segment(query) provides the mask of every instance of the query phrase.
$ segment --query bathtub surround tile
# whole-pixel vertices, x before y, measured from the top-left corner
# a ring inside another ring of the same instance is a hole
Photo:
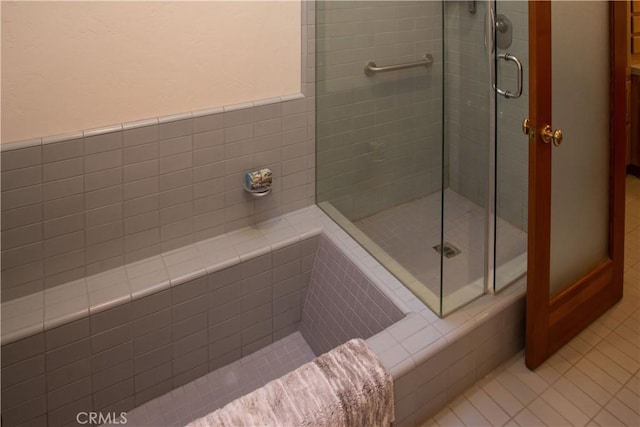
[[[158,132],[157,119],[152,119],[145,123],[132,123],[130,127],[124,124],[123,129],[123,145],[125,148],[150,143],[158,140]],[[140,124],[147,124],[144,126],[136,126]]]
[[[150,142],[125,148],[123,154],[124,164],[129,165],[139,163],[145,161],[156,159],[159,157],[159,145],[157,141],[153,141],[155,142]]]
[[[207,315],[206,311],[194,315],[186,319],[179,321],[174,321],[173,323],[171,332],[173,342],[183,338],[202,330],[206,330],[207,326]],[[206,361],[206,355],[205,358]]]
[[[23,227],[21,227],[8,231],[2,232],[2,247],[8,249],[14,248],[36,242],[42,240],[43,232],[43,228],[41,224],[37,223]]]
[[[159,210],[159,194],[151,194],[153,195],[140,197],[125,201],[123,207],[123,212],[125,217],[135,216],[140,214]]]
[[[193,171],[190,169],[185,169],[180,171],[166,174],[160,176],[159,187],[161,192],[165,192],[176,189],[182,186],[182,191],[188,193],[188,200],[191,201],[193,200],[192,188],[184,188],[191,184],[193,179]]]
[[[121,129],[121,125],[117,125],[112,128],[97,129],[95,132],[89,131],[84,131],[84,156],[108,151],[121,149],[123,145],[123,139]]]
[[[3,345],[1,349],[2,353],[1,354],[4,364],[3,368],[35,357],[44,352],[45,344],[44,334],[35,334],[35,335],[19,340],[7,345]],[[3,376],[3,387],[11,384],[11,381],[5,383],[8,379]],[[30,374],[26,369],[23,373]]]
[[[42,206],[35,204],[19,208],[8,210],[3,210],[1,213],[2,231],[35,223],[42,221],[43,217]]]
[[[122,149],[102,152],[97,154],[85,155],[84,160],[84,169],[86,173],[95,172],[120,166],[122,166],[122,158],[123,160]]]
[[[111,205],[105,206],[95,209],[85,211],[84,216],[84,223],[87,228],[91,228],[122,220],[123,216],[123,203],[119,202]]]
[[[123,304],[123,305],[104,311],[93,316],[91,316],[90,321],[91,333],[95,335],[123,325],[132,321],[131,304]]]
[[[143,214],[130,217],[126,218],[124,222],[124,232],[126,235],[130,235],[134,233],[147,230],[152,228],[159,227],[160,223],[160,215],[158,211],[151,211]]]
[[[83,212],[85,209],[85,194],[81,194],[50,201],[44,203],[43,209],[44,219],[47,220],[61,217],[75,214],[79,212]]]
[[[134,393],[133,378],[128,378],[124,380],[98,391],[93,394],[93,399],[94,409],[102,410],[107,407],[111,413],[119,414],[119,411],[114,411],[112,410],[118,407],[113,405],[120,400],[121,402],[123,397],[130,397],[124,403],[123,401],[121,408],[123,408],[122,412],[124,412],[133,405],[133,399],[132,397]]]
[[[42,162],[45,163],[56,162],[68,159],[81,158],[84,153],[83,141],[81,138],[77,139],[70,139],[66,138],[59,142],[43,144],[42,147]]]
[[[26,186],[38,184],[42,182],[42,171],[40,167],[36,166],[22,168],[11,171],[2,172],[2,189],[3,191],[20,188]]]
[[[112,348],[132,340],[132,326],[128,321],[124,325],[118,326],[103,332],[93,334],[91,342],[92,353],[99,353],[110,348]]]
[[[139,249],[135,250],[125,253],[125,265],[129,263],[133,263],[148,258],[155,256],[161,253],[162,249],[160,244],[155,244]],[[144,291],[144,287],[140,288],[142,285],[142,283],[138,281],[138,288],[140,291]],[[154,283],[148,283],[151,285]]]
[[[146,316],[141,317],[133,321],[133,330],[134,338],[137,338],[160,329],[171,326],[171,309],[166,308]]]
[[[223,123],[225,128],[235,127],[241,125],[253,122],[254,120],[254,110],[253,105],[249,103],[250,104],[240,104],[228,106],[225,106],[223,116]]]
[[[42,151],[41,146],[33,146],[35,147],[24,148],[15,150],[5,151],[2,153],[1,160],[1,165],[2,171],[7,171],[25,168],[40,165],[42,161]]]
[[[2,211],[23,207],[29,205],[41,203],[43,200],[43,192],[41,184],[33,185],[16,189],[4,191],[2,193]]]
[[[16,425],[23,423],[46,413],[47,405],[46,397],[43,395],[33,399],[32,399],[13,408],[7,410],[3,410],[3,421],[9,424]]]
[[[194,298],[182,303],[172,305],[172,322],[175,324],[183,321],[199,313],[206,313],[208,309],[208,296],[205,294]],[[202,325],[202,329],[204,329],[204,322]]]
[[[168,251],[185,246],[189,244],[193,243],[193,220],[191,216],[185,219],[179,219],[173,222],[162,224],[160,228],[161,240],[163,247],[163,251]],[[181,240],[176,244],[171,244],[176,240]]]
[[[124,262],[124,257],[121,252],[122,242],[121,238],[115,240],[87,248],[87,257],[86,274],[88,275],[97,274],[103,271],[121,266]],[[99,247],[101,250],[104,244],[106,248],[103,252],[98,252],[98,257],[90,261],[89,252],[92,249],[97,250]]]
[[[42,243],[35,243],[16,248],[3,251],[2,256],[2,266],[3,270],[9,269],[17,267],[42,260],[44,256],[44,249]]]
[[[69,196],[84,192],[84,179],[81,175],[75,177],[49,182],[43,184],[43,192],[44,200],[46,201]]]
[[[192,135],[189,132],[188,136],[184,136],[170,139],[166,139],[160,140],[158,147],[159,147],[159,157],[165,157],[185,152],[191,152],[193,149]]]
[[[116,185],[95,191],[91,191],[84,193],[84,202],[85,210],[95,209],[103,206],[112,205],[123,201],[123,185]]]
[[[121,166],[120,167],[104,170],[97,172],[85,174],[84,187],[85,192],[88,192],[101,189],[118,185],[123,183],[123,175]]]
[[[155,159],[134,164],[125,165],[123,168],[123,176],[124,182],[129,182],[157,176],[158,174],[158,160]]]
[[[47,381],[47,390],[49,391],[57,389],[82,379],[90,377],[91,374],[90,359],[84,359],[77,362],[72,363],[56,370],[51,371],[46,377]]]
[[[240,356],[241,352],[241,333],[238,332],[216,341],[209,344],[209,355],[210,361],[214,361],[219,358],[223,356],[233,352],[233,354],[239,356],[233,360],[227,360],[227,363],[237,360]]]
[[[193,144],[194,150],[198,150],[203,149],[223,146],[224,142],[224,134],[223,129],[218,129],[220,130],[215,130],[199,133],[194,134],[193,139]]]
[[[3,389],[22,383],[45,373],[45,362],[43,354],[19,361],[3,368],[2,372],[3,378],[3,383],[2,385]]]
[[[199,113],[193,113],[193,130],[194,134],[197,134],[223,128],[223,108],[216,109],[206,110]]]
[[[390,310],[386,311],[373,301],[372,297],[378,289],[326,238],[321,238],[312,273],[309,293],[302,311],[301,331],[316,354],[322,354],[345,340],[346,336],[354,336],[368,338],[401,319],[404,315],[393,304],[389,304]],[[347,309],[354,310],[356,317],[349,322],[341,322],[334,317],[321,315],[326,311],[335,315]],[[387,298],[381,298],[382,302]]]
[[[123,200],[129,200],[139,198],[157,193],[159,192],[159,184],[158,177],[153,177],[139,180],[133,182],[125,183],[123,187]]]
[[[159,132],[159,139],[164,140],[189,135],[193,133],[193,121],[191,117],[191,113],[186,113],[188,114],[163,117],[159,118],[159,124],[158,128]]]

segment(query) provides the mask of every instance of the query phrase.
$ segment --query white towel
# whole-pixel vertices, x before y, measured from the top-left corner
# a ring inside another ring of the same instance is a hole
[[[384,368],[375,354],[369,350],[364,341],[360,339],[353,339],[289,373],[205,416],[190,423],[187,427],[222,426],[226,427],[245,426],[319,426],[334,427],[389,426],[394,420],[393,378]]]

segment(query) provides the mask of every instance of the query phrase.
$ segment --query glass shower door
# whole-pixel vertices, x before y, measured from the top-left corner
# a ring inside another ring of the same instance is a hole
[[[438,315],[444,316],[487,292],[491,272],[493,232],[489,207],[493,200],[494,139],[492,119],[495,103],[491,80],[492,54],[487,23],[490,2],[379,1],[316,1],[316,195],[318,205]],[[501,219],[523,236],[524,205],[515,226]],[[520,164],[512,173],[527,173]],[[503,245],[496,251],[500,259]]]
[[[492,92],[490,82],[490,55],[485,38],[486,32],[487,2],[475,2],[475,8],[468,7],[471,2],[445,2],[444,8],[445,91],[444,95],[445,115],[444,189],[442,202],[443,218],[442,299],[442,316],[447,314],[485,293],[487,265],[487,216],[491,135],[490,117]]]
[[[441,2],[407,1],[382,2],[376,1],[347,2],[341,1],[316,1],[316,195],[318,205],[434,311],[440,314],[440,256],[433,247],[441,244],[441,192],[443,183],[443,57],[442,6]],[[396,69],[392,66],[418,63],[416,67]],[[422,66],[426,54],[432,59]]]
[[[518,84],[517,69],[512,61],[507,61],[496,55],[512,55],[519,59],[523,67],[522,94],[518,97],[506,97],[495,92],[495,188],[494,221],[495,236],[494,253],[494,279],[492,285],[496,293],[526,274],[527,264],[528,179],[528,144],[522,134],[522,119],[528,116],[529,90],[529,51],[528,3],[521,1],[492,1],[495,9],[494,26],[496,78],[496,87],[505,90],[516,91]]]

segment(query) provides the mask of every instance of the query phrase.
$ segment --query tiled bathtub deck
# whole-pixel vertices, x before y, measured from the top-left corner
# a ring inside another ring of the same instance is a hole
[[[209,239],[130,264],[10,301],[2,303],[2,345],[33,334],[51,329],[74,320],[101,312],[113,307],[190,281],[289,245],[320,233],[322,226],[317,210],[312,208],[301,210],[274,220]]]

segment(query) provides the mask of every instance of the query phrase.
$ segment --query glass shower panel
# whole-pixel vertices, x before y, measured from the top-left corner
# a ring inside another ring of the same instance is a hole
[[[485,46],[485,36],[486,2],[476,2],[475,12],[469,9],[468,2],[444,2],[445,30],[445,141],[445,172],[443,198],[443,228],[442,291],[443,311],[445,315],[484,293],[485,289],[487,214],[487,195],[489,186],[490,102],[492,94],[489,77],[489,54]]]
[[[508,53],[517,57],[523,65],[523,92],[519,98],[506,98],[496,94],[495,112],[496,131],[495,168],[496,173],[495,186],[495,220],[494,291],[499,291],[526,273],[527,261],[528,182],[528,139],[522,132],[522,120],[528,116],[529,91],[528,82],[528,3],[520,1],[500,1],[494,3],[497,21],[503,23],[496,30],[496,54]],[[516,68],[512,62],[497,60],[496,83],[499,88],[514,91],[517,86]],[[510,40],[497,40],[507,32],[511,35]]]
[[[347,231],[413,292],[436,312],[440,314],[440,256],[433,247],[441,243],[441,215],[443,116],[442,4],[438,2],[316,1],[316,195],[318,205]],[[374,61],[378,67],[410,63],[423,59],[427,53],[434,59],[430,66],[366,75],[364,69],[368,61]]]

